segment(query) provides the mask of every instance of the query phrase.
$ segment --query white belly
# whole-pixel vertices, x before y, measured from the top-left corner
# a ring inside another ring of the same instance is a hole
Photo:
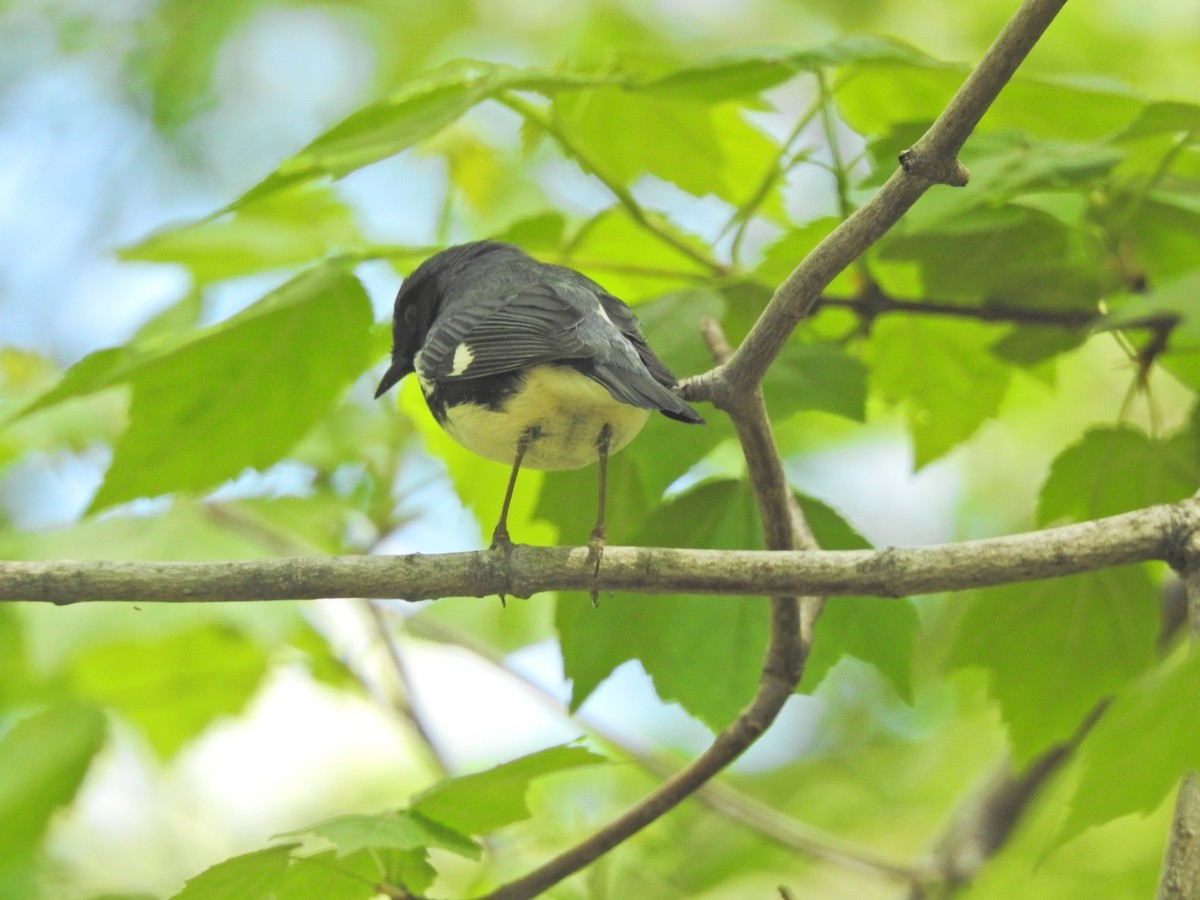
[[[472,403],[449,408],[444,426],[447,432],[462,446],[484,457],[512,465],[518,442],[529,429],[536,428],[540,434],[528,447],[521,466],[539,469],[576,469],[596,462],[598,458],[598,438],[605,424],[611,426],[610,454],[621,449],[635,437],[649,417],[649,411],[616,401],[604,386],[570,368],[538,366],[529,372],[521,389],[510,398],[504,414]]]

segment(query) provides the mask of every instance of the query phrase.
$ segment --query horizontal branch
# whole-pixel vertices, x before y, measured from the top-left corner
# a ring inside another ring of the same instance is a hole
[[[1004,537],[925,547],[851,551],[736,551],[606,547],[599,575],[594,577],[586,548],[515,546],[508,555],[488,550],[432,555],[305,557],[244,561],[196,562],[138,562],[61,560],[0,562],[0,601],[39,601],[63,605],[87,601],[196,602],[349,597],[423,599],[501,594],[527,597],[538,591],[584,590],[748,596],[800,594],[897,596],[951,591],[1056,577],[1151,560],[1162,560],[1182,568],[1188,542],[1200,529],[1200,502],[1191,499],[1082,523]]]

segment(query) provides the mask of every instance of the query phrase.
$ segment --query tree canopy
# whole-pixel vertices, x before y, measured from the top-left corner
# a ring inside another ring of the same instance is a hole
[[[1105,16],[1051,2],[944,4],[629,4],[160,2],[139,18],[9,3],[0,16],[29,47],[30,74],[0,73],[0,90],[16,99],[71,69],[99,74],[115,186],[83,195],[74,223],[92,243],[47,245],[90,282],[112,270],[39,326],[29,285],[56,283],[35,256],[0,268],[0,561],[0,598],[0,618],[0,896],[85,898],[660,897],[1095,897],[1143,897],[1200,872],[1163,848],[1200,769],[1197,705],[1200,552],[1193,496],[1200,484],[1200,41],[1165,1],[1136,22],[1116,3]],[[504,562],[479,549],[498,516],[507,469],[456,446],[436,425],[411,378],[396,401],[370,399],[390,346],[389,304],[402,277],[441,246],[487,236],[581,271],[633,306],[649,339],[709,421],[702,429],[656,420],[609,464],[609,568],[596,605],[578,579],[597,472],[522,473],[509,521],[515,541],[576,551],[518,550]],[[538,727],[490,691],[505,678],[556,711]],[[15,99],[0,141],[37,143]],[[459,722],[478,720],[484,737],[455,741]],[[886,548],[958,542],[917,557]],[[794,597],[822,583],[828,600]],[[239,809],[238,783],[259,806]]]

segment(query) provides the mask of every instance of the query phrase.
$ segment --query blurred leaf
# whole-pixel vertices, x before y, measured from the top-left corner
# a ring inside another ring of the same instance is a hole
[[[557,249],[563,242],[567,221],[562,213],[555,211],[548,211],[531,215],[514,222],[503,231],[493,236],[494,240],[515,244],[530,252]]]
[[[336,845],[339,858],[367,849],[385,849],[412,850],[433,847],[448,850],[458,855],[477,860],[481,857],[481,848],[466,836],[414,810],[394,810],[372,815],[356,814],[337,816],[308,827],[283,834],[278,837],[299,837],[311,834],[325,839]]]
[[[1146,104],[1136,118],[1113,139],[1117,141],[1133,140],[1161,133],[1172,133],[1200,132],[1200,104],[1178,101],[1154,101]]]
[[[414,798],[412,806],[413,811],[463,833],[477,835],[489,834],[507,825],[527,819],[532,815],[526,801],[526,795],[531,782],[536,779],[560,771],[607,762],[606,758],[579,746],[562,745],[537,752],[475,774],[450,778],[435,785]]]
[[[212,70],[219,51],[232,32],[254,12],[258,4],[242,0],[206,3],[200,7],[189,0],[164,0],[152,9],[142,23],[141,38],[132,61],[135,74],[147,82],[155,124],[164,131],[174,132],[201,109],[212,104],[211,89]]]
[[[362,242],[349,211],[327,186],[307,185],[268,196],[258,202],[242,204],[235,212],[221,217],[159,231],[119,252],[121,259],[154,262],[176,263],[186,266],[199,284],[316,261],[327,255],[354,248]]]
[[[72,703],[48,708],[20,720],[0,740],[0,896],[13,899],[32,897],[35,872],[34,855],[56,810],[70,802],[78,790],[104,740],[106,728],[103,716],[93,707]]]
[[[1182,279],[1195,274],[1195,261],[1200,254],[1200,211],[1163,192],[1156,192],[1136,199],[1134,213],[1125,221],[1117,223],[1116,227],[1127,237],[1135,260],[1148,277],[1152,287],[1157,287],[1159,282],[1177,278]]]
[[[1081,440],[1064,450],[1054,461],[1039,500],[1037,520],[1040,526],[1062,519],[1081,521],[1108,516],[1159,503],[1175,502],[1192,495],[1200,485],[1200,458],[1193,435],[1185,432],[1168,439],[1155,440],[1129,426],[1113,428],[1096,428],[1087,432]]]
[[[142,730],[149,742],[162,757],[169,757],[219,717],[239,713],[257,690],[267,670],[267,659],[262,649],[239,632],[227,627],[207,626],[167,636],[156,641],[131,641],[97,646],[76,656],[70,676],[79,695],[113,709]]]
[[[682,251],[661,241],[648,238],[646,230],[613,206],[597,214],[578,231],[561,260],[546,259],[576,268],[600,284],[611,293],[634,306],[646,299],[709,279],[712,273],[702,264]],[[703,254],[709,252],[702,241],[684,234],[660,216],[649,212],[649,217],[661,228]]]
[[[1013,129],[1041,137],[1083,141],[1100,139],[1129,124],[1141,111],[1144,100],[1129,90],[1111,81],[1016,75],[997,99],[982,122],[981,133]],[[859,134],[872,135],[888,132],[895,123],[932,123],[965,79],[966,67],[956,66],[935,67],[909,64],[854,67],[854,78],[847,78],[835,97],[844,118]],[[1071,116],[1062,116],[1063,109],[1071,109]]]
[[[233,857],[210,867],[198,875],[188,880],[184,888],[170,900],[229,900],[234,897],[240,900],[274,900],[277,891],[282,884],[291,860],[291,853],[299,844],[284,844]]]
[[[789,79],[800,72],[810,72],[851,63],[898,62],[933,65],[935,61],[909,45],[893,39],[870,35],[863,35],[843,39],[815,48],[798,52],[787,48],[741,49],[706,62],[688,66],[635,87],[640,91],[712,103],[718,103],[758,93]]]
[[[327,177],[338,179],[355,170],[399,153],[454,122],[478,103],[504,89],[531,80],[531,74],[518,69],[477,61],[460,60],[408,81],[388,97],[362,107],[315,139],[303,149],[280,164],[275,171],[228,207],[233,210],[297,184]],[[532,74],[534,82],[551,77]]]
[[[571,708],[576,709],[620,664],[638,658],[664,701],[677,703],[716,731],[729,723],[753,694],[769,631],[769,605],[760,598],[689,596],[634,596],[619,594],[602,596],[596,609],[586,596],[560,596],[556,618],[563,654],[565,675],[573,681]],[[749,489],[737,482],[708,483],[665,505],[650,516],[635,544],[660,546],[740,549],[761,546],[757,514]]]
[[[911,430],[917,468],[934,461],[971,436],[988,419],[996,414],[1008,388],[1011,371],[987,352],[993,332],[985,326],[910,316],[887,316],[874,325],[867,354],[873,363],[871,387],[884,399],[902,406]]]
[[[1059,846],[1088,828],[1124,815],[1147,814],[1160,805],[1186,772],[1200,769],[1200,730],[1195,727],[1197,687],[1200,682],[1200,653],[1192,653],[1181,663],[1156,672],[1122,692],[1106,710],[1082,746],[1080,760],[1082,774],[1070,806],[1070,811],[1054,843]]]
[[[1155,640],[1159,625],[1157,591],[1141,567],[1125,567],[1055,580],[1010,585],[971,592],[951,648],[950,657],[956,667],[977,666],[988,672],[991,692],[1008,727],[1011,744],[1019,767],[1054,744],[1069,739],[1093,707],[1147,669],[1155,661]]]
[[[96,390],[115,380],[129,381],[133,388],[129,426],[115,448],[114,460],[91,507],[93,511],[135,498],[173,491],[207,489],[249,467],[263,468],[277,461],[307,432],[346,385],[366,368],[366,338],[372,315],[367,296],[355,277],[327,264],[305,272],[242,313],[189,338],[187,342],[163,354],[141,359],[113,359],[102,365],[91,364],[93,377],[77,376],[70,388],[76,391]]]

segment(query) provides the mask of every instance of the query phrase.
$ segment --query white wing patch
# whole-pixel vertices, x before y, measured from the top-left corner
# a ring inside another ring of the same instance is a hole
[[[597,298],[597,305],[600,315],[611,324],[615,327],[619,328],[609,315],[602,301]]]
[[[451,377],[463,375],[474,360],[473,354],[469,346],[465,343],[461,343],[456,347],[452,361],[452,367],[449,373]]]

